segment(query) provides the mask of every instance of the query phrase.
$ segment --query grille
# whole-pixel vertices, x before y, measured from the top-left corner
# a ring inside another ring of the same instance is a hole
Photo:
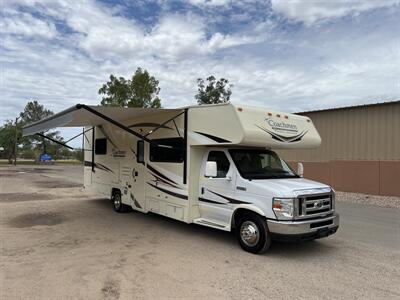
[[[316,228],[326,226],[332,225],[333,224],[333,220],[329,220],[327,221],[319,222],[311,224],[310,223],[310,228]]]
[[[313,217],[323,216],[333,211],[333,193],[324,193],[326,194],[310,195],[304,195],[298,196],[298,215],[300,218]]]

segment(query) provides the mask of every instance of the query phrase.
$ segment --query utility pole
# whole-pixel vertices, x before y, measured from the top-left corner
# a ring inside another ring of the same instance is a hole
[[[15,122],[15,135],[14,152],[14,164],[16,167],[17,161],[17,154],[18,140],[17,142],[18,136],[18,131],[17,124],[19,117],[16,117]]]

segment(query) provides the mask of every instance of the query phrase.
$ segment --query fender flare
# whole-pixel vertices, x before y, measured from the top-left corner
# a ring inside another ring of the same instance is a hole
[[[232,228],[234,217],[238,209],[245,209],[256,213],[264,217],[266,217],[265,213],[258,207],[252,204],[239,204],[233,211],[230,218],[230,224],[231,228]]]

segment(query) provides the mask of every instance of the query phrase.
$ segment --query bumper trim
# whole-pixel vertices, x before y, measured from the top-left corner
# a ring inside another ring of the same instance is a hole
[[[320,232],[322,236],[322,232],[331,232],[331,229],[336,229],[331,234],[335,233],[339,225],[339,214],[335,213],[330,216],[325,218],[309,220],[295,221],[289,221],[267,220],[268,228],[272,235],[301,235],[314,234]]]
[[[281,234],[271,233],[271,236],[273,240],[283,242],[295,242],[308,241],[326,237],[333,234],[337,231],[338,227],[339,226],[334,226],[336,227],[326,228],[321,228],[314,232],[301,234]]]

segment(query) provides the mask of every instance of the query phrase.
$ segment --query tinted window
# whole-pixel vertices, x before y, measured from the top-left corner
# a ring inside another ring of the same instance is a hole
[[[98,155],[103,155],[107,154],[107,139],[105,138],[100,138],[95,140],[95,154]]]
[[[178,163],[183,162],[184,158],[184,142],[183,138],[168,138],[166,139],[154,139],[150,145],[150,161],[155,162],[173,162]]]
[[[229,160],[228,159],[224,152],[220,151],[210,151],[208,157],[207,161],[215,161],[217,164],[217,174],[216,178],[225,178],[230,166]]]
[[[234,162],[239,172],[243,178],[250,179],[260,179],[283,178],[298,178],[298,175],[293,172],[285,161],[280,158],[275,152],[262,149],[231,149],[229,151]]]

